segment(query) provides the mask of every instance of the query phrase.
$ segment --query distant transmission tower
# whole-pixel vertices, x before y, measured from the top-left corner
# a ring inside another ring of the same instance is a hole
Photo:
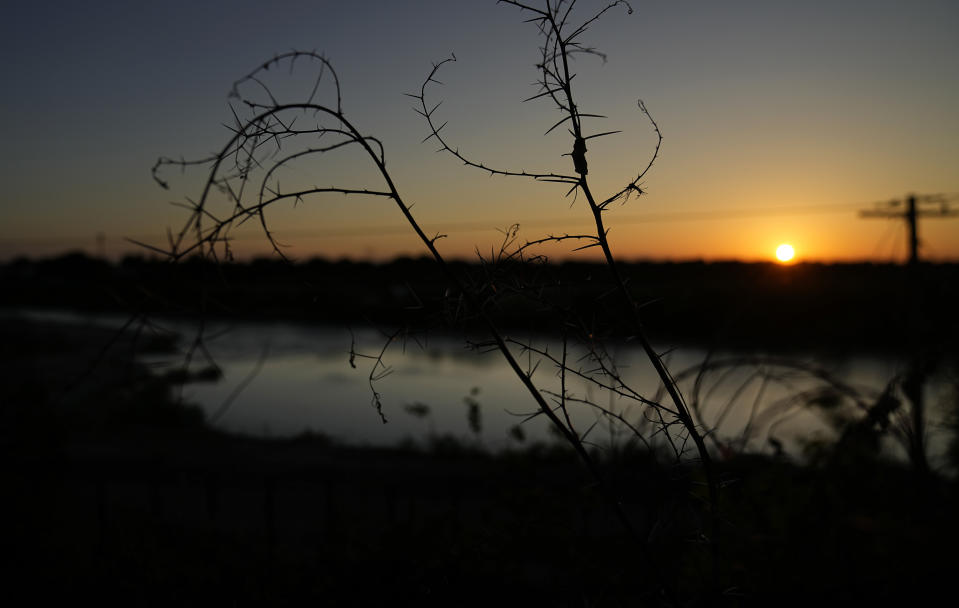
[[[912,404],[912,426],[910,440],[910,455],[914,465],[924,474],[928,469],[924,439],[925,425],[924,416],[923,387],[928,363],[925,359],[923,339],[926,334],[923,324],[924,314],[922,298],[922,283],[919,271],[920,259],[920,241],[918,231],[919,218],[942,218],[959,216],[959,210],[949,208],[950,202],[958,197],[942,195],[909,195],[904,201],[898,200],[877,204],[876,208],[860,211],[860,216],[866,218],[880,217],[906,220],[909,244],[908,275],[908,294],[909,306],[907,328],[911,345],[911,363],[901,388]]]
[[[904,219],[906,221],[910,250],[909,265],[919,264],[920,258],[919,250],[920,242],[918,235],[918,221],[920,217],[942,218],[959,216],[959,209],[950,209],[950,201],[955,200],[959,197],[938,194],[920,196],[910,195],[904,200],[894,200],[878,204],[872,209],[859,211],[861,217],[874,217]]]

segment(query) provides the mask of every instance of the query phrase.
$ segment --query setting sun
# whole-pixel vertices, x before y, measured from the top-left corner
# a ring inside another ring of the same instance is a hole
[[[793,247],[789,244],[781,244],[776,250],[776,258],[781,262],[787,262],[793,259],[795,252]]]

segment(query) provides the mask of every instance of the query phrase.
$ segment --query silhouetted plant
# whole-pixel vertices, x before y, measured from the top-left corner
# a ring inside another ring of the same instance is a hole
[[[716,452],[727,458],[769,447],[777,455],[783,454],[783,440],[778,431],[783,424],[804,413],[812,413],[824,419],[829,427],[837,433],[837,441],[828,441],[830,452],[850,447],[867,448],[875,457],[879,454],[882,437],[893,437],[908,453],[910,423],[901,398],[900,377],[893,378],[883,390],[847,383],[822,366],[793,357],[765,355],[716,357],[711,352],[705,360],[676,374],[675,381],[691,383],[687,392],[690,407],[702,427],[713,429],[707,436]],[[729,419],[734,411],[747,414],[740,424],[731,425]]]
[[[232,259],[231,237],[236,228],[249,221],[257,222],[278,256],[286,258],[267,220],[267,211],[282,202],[299,204],[333,194],[383,199],[394,204],[433,259],[441,267],[450,286],[446,309],[449,321],[477,320],[488,339],[474,342],[475,348],[498,350],[536,405],[534,416],[546,416],[551,427],[574,451],[594,478],[622,525],[638,546],[643,569],[659,573],[664,567],[649,555],[648,533],[637,529],[595,460],[588,437],[595,426],[578,430],[569,409],[580,405],[597,413],[597,421],[623,428],[635,439],[647,443],[647,434],[659,434],[678,460],[687,455],[686,443],[691,441],[704,474],[710,523],[696,532],[711,545],[712,565],[716,569],[719,521],[717,485],[703,434],[660,356],[652,346],[609,243],[604,214],[613,203],[623,203],[643,193],[640,183],[655,161],[663,137],[642,101],[637,104],[658,138],[649,160],[622,188],[601,198],[595,195],[588,179],[587,143],[614,132],[591,132],[583,122],[598,115],[583,112],[576,102],[570,60],[576,55],[603,56],[580,40],[591,25],[615,7],[633,11],[626,1],[616,0],[581,18],[575,10],[576,0],[545,0],[540,8],[525,3],[502,0],[530,15],[543,40],[538,93],[529,99],[550,99],[562,116],[546,132],[565,127],[570,134],[573,171],[547,170],[536,172],[494,167],[470,158],[446,141],[435,118],[438,105],[427,99],[439,71],[456,57],[435,64],[415,97],[429,129],[429,138],[439,142],[441,149],[469,167],[496,175],[568,185],[567,196],[583,197],[595,229],[591,234],[551,235],[519,244],[517,225],[507,230],[499,252],[484,262],[482,277],[465,277],[448,263],[436,245],[442,234],[426,235],[387,167],[386,149],[378,138],[365,134],[347,117],[337,74],[323,54],[294,51],[275,56],[235,83],[231,91],[232,134],[216,154],[194,161],[160,158],[153,168],[154,179],[165,189],[164,169],[202,167],[206,174],[199,197],[187,200],[188,219],[178,231],[170,232],[167,248],[144,245],[177,261],[197,253],[214,260]],[[602,252],[618,306],[631,320],[631,336],[612,336],[640,344],[669,398],[668,403],[649,398],[628,384],[602,340],[603,319],[588,319],[549,294],[531,262],[543,259],[534,251],[539,244],[577,242],[577,250],[596,248]],[[563,338],[561,352],[506,336],[494,318],[496,302],[503,297],[527,298],[556,312]],[[290,185],[287,169],[309,166],[351,150],[359,152],[380,183],[374,186],[331,181],[319,185],[308,180]],[[350,362],[354,367],[359,356],[372,360],[369,378],[373,405],[385,423],[386,417],[376,382],[391,371],[383,360],[391,344],[404,340],[404,332],[389,332],[378,355],[362,355],[351,345]],[[644,411],[637,420],[627,411],[570,390],[574,377],[611,396],[639,406]],[[541,361],[555,365],[560,386],[558,391],[549,391],[532,380]],[[307,87],[300,92],[270,81],[269,77],[299,75],[308,69]],[[470,427],[477,435],[481,429],[478,402],[467,401]],[[521,442],[523,432],[513,430],[512,437]]]
[[[578,104],[574,90],[571,60],[576,55],[604,56],[595,48],[587,45],[580,39],[590,26],[610,10],[620,6],[632,13],[632,6],[622,0],[607,3],[594,13],[577,20],[574,11],[576,0],[545,1],[539,6],[512,0],[500,0],[528,14],[538,28],[542,41],[537,94],[525,100],[549,99],[561,117],[546,130],[547,134],[563,126],[572,138],[571,147],[572,173],[548,170],[532,171],[498,167],[473,158],[449,142],[441,132],[447,123],[434,119],[440,106],[428,98],[430,89],[439,82],[436,76],[446,64],[456,61],[455,55],[436,64],[414,98],[420,103],[419,111],[429,127],[429,140],[438,141],[441,150],[467,166],[497,176],[563,184],[569,186],[566,196],[583,196],[595,229],[591,234],[553,235],[516,245],[517,226],[511,227],[497,257],[486,261],[491,266],[526,260],[528,250],[544,243],[574,241],[583,243],[576,250],[599,248],[612,279],[613,288],[619,295],[630,318],[632,334],[628,338],[637,342],[646,354],[669,398],[670,406],[644,397],[626,384],[592,327],[567,321],[566,326],[575,330],[579,342],[587,347],[590,369],[569,365],[566,336],[560,357],[526,342],[508,341],[553,363],[559,370],[562,385],[559,394],[550,394],[562,416],[557,426],[576,444],[584,439],[575,429],[568,413],[569,403],[579,402],[614,417],[614,412],[588,398],[571,398],[566,387],[567,375],[574,375],[615,394],[645,405],[655,412],[661,427],[678,457],[685,450],[672,440],[671,426],[680,425],[680,442],[692,441],[706,477],[711,515],[710,533],[715,558],[716,536],[719,527],[718,488],[712,468],[710,455],[701,432],[674,380],[648,338],[640,316],[640,307],[633,299],[610,246],[604,214],[613,203],[626,203],[629,199],[644,194],[640,184],[657,158],[662,140],[661,132],[641,100],[637,104],[657,134],[656,146],[645,166],[620,189],[603,197],[595,196],[590,184],[586,142],[620,131],[591,132],[584,124],[586,120],[603,116],[584,112]],[[519,292],[529,291],[523,283],[513,280],[514,289]],[[490,299],[495,298],[495,288],[491,290]]]
[[[480,391],[479,387],[474,387],[470,389],[469,394],[462,399],[467,408],[467,422],[470,430],[478,439],[482,432],[482,416],[480,407],[480,403],[477,398]]]

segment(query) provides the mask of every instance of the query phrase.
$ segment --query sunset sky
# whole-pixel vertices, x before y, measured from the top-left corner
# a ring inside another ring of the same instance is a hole
[[[186,215],[169,202],[197,196],[197,174],[170,172],[171,191],[155,185],[149,172],[157,156],[199,158],[221,147],[229,136],[227,94],[233,81],[275,54],[293,49],[322,51],[341,77],[345,112],[360,129],[382,139],[395,181],[421,223],[431,232],[446,232],[440,251],[468,259],[500,242],[497,230],[518,222],[526,239],[589,228],[584,201],[564,199],[564,186],[482,175],[420,141],[429,133],[405,93],[416,91],[434,63],[454,53],[459,61],[446,67],[437,94],[448,139],[479,161],[519,169],[571,172],[569,134],[542,135],[559,117],[547,102],[521,103],[535,91],[538,32],[517,9],[488,0],[446,0],[71,2],[12,3],[2,21],[4,133],[0,169],[0,260],[80,249],[97,253],[97,233],[105,236],[105,253],[114,257],[136,250],[123,237],[162,245],[167,225],[178,229]],[[649,194],[607,214],[614,249],[623,259],[773,259],[778,244],[792,243],[798,260],[903,260],[906,253],[904,221],[858,217],[858,211],[911,193],[952,195],[952,210],[959,207],[959,5],[955,0],[790,0],[635,0],[632,16],[617,7],[583,38],[606,53],[608,62],[582,56],[575,63],[581,108],[609,118],[587,125],[597,131],[624,130],[590,145],[590,179],[600,194],[616,191],[644,167],[656,144],[653,130],[636,106],[642,98],[664,134],[661,155],[643,183]],[[387,200],[334,197],[270,215],[289,255],[385,259],[398,254],[419,255],[424,251]],[[959,217],[921,220],[922,256],[959,262]],[[239,233],[235,248],[242,257],[269,252],[265,240],[249,230]],[[341,166],[338,174],[380,188],[366,167]],[[585,15],[602,4],[580,0]],[[332,171],[318,164],[317,177]]]

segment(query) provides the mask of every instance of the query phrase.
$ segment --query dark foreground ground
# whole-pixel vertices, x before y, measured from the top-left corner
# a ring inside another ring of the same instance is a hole
[[[0,572],[5,593],[20,592],[32,602],[93,600],[101,605],[204,605],[455,606],[538,605],[561,606],[883,604],[917,605],[936,591],[953,589],[959,534],[957,484],[881,461],[854,444],[823,451],[815,466],[800,467],[783,460],[744,456],[718,463],[722,481],[720,526],[715,563],[701,470],[632,450],[599,453],[608,482],[639,534],[632,539],[613,515],[600,489],[566,448],[545,445],[493,457],[444,440],[419,450],[355,449],[332,445],[319,436],[273,441],[227,436],[207,430],[199,410],[174,401],[173,378],[154,377],[129,357],[136,349],[168,347],[160,340],[117,338],[101,330],[9,320],[0,322],[2,425],[0,429],[0,528],[7,565]]]
[[[336,449],[308,439],[267,442],[176,433],[152,433],[73,443],[42,455],[4,454],[3,546],[10,561],[3,574],[5,589],[22,588],[33,601],[91,599],[107,605],[410,605],[483,606],[498,605],[619,606],[709,603],[729,605],[864,604],[896,600],[914,606],[934,591],[952,588],[956,542],[956,488],[938,483],[919,486],[906,471],[883,467],[815,471],[766,460],[741,459],[724,464],[723,521],[716,585],[712,578],[701,489],[696,470],[658,466],[639,456],[607,464],[605,469],[632,520],[648,540],[647,548],[627,536],[579,465],[565,453],[516,454],[497,458],[459,453]]]

